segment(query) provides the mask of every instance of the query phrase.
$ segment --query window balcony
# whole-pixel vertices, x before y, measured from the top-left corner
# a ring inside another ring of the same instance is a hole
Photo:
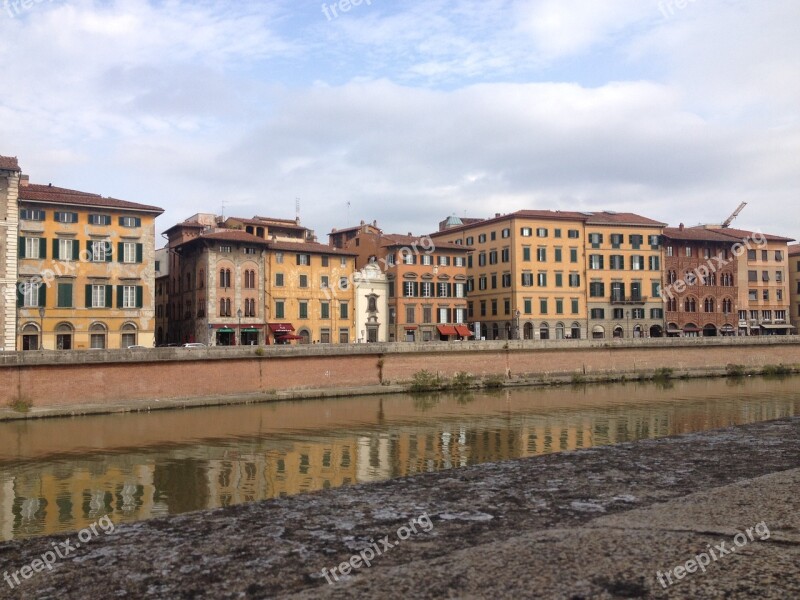
[[[611,298],[611,305],[624,305],[628,306],[635,305],[645,305],[648,299],[649,298],[641,296],[632,296],[626,297],[619,295],[613,295]]]

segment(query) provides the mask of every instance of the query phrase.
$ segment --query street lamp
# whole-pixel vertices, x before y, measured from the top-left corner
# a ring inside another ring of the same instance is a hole
[[[40,350],[44,350],[43,338],[44,340],[44,329],[43,324],[45,313],[45,307],[39,307],[38,311],[40,319]]]
[[[626,327],[627,327],[626,337],[628,336],[633,337],[631,336],[630,327],[630,310],[626,310],[626,319],[627,323]]]
[[[238,323],[238,345],[242,345],[241,334],[241,321],[243,314],[241,309],[240,307],[237,311]]]
[[[518,308],[515,313],[516,321],[516,327],[515,325],[516,333],[516,339],[519,340],[520,338],[520,322],[521,312]]]

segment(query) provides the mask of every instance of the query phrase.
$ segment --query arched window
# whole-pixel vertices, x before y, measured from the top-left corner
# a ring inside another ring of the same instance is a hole
[[[220,269],[219,288],[231,288],[231,269]]]
[[[560,340],[565,338],[565,331],[564,324],[562,323],[557,323],[556,328],[556,340]]]
[[[492,326],[492,339],[499,339],[499,325],[495,322]]]
[[[579,323],[576,322],[572,324],[571,329],[570,335],[572,339],[581,339],[582,335],[581,334],[581,327]]]
[[[715,303],[714,298],[709,297],[704,300],[704,311],[707,313],[711,313],[715,312]]]
[[[529,322],[524,324],[523,331],[524,339],[533,339],[534,335],[534,331],[533,324]]]
[[[90,335],[90,348],[95,349],[103,349],[107,348],[107,329],[105,325],[101,323],[93,323],[89,329]]]
[[[59,350],[71,350],[73,347],[73,332],[74,330],[71,324],[67,323],[61,323],[56,328],[56,348]]]
[[[675,298],[669,298],[667,301],[667,311],[672,312],[677,312],[678,308],[677,303],[677,299]]]
[[[245,270],[245,280],[244,285],[245,289],[255,289],[255,270]]]
[[[22,328],[22,351],[31,351],[40,349],[40,330],[37,324],[29,323]]]
[[[697,312],[697,302],[695,298],[691,297],[687,297],[684,301],[684,312]]]
[[[231,302],[230,298],[221,298],[220,301],[220,317],[231,317]]]
[[[131,346],[137,345],[137,329],[135,324],[131,323],[127,323],[123,325],[121,332],[121,348],[125,349]]]
[[[540,339],[543,340],[548,340],[550,337],[550,329],[548,324],[543,322],[540,326]]]
[[[730,314],[733,312],[732,309],[732,300],[729,298],[725,298],[722,303],[722,312],[725,314]]]

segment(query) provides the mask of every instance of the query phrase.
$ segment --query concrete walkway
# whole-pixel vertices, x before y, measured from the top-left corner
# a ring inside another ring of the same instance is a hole
[[[656,598],[800,598],[800,419],[788,419],[723,430],[479,466],[134,524],[87,543],[49,572],[37,573],[13,591],[0,580],[2,598],[252,598]],[[63,537],[0,544],[0,570],[12,570],[30,563]],[[322,570],[330,570],[373,547],[382,553],[330,586]],[[703,561],[715,551],[704,572],[684,573],[691,560]],[[414,518],[416,533],[407,528]]]

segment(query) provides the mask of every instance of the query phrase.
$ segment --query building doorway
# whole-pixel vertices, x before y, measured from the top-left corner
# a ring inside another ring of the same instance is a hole
[[[29,323],[22,328],[22,351],[34,351],[40,349],[40,330],[35,324]]]
[[[233,329],[227,328],[222,328],[217,330],[216,335],[216,346],[233,346],[235,343],[235,337]]]
[[[73,350],[73,329],[71,325],[66,323],[62,323],[57,326],[56,331],[56,348],[59,350]]]

